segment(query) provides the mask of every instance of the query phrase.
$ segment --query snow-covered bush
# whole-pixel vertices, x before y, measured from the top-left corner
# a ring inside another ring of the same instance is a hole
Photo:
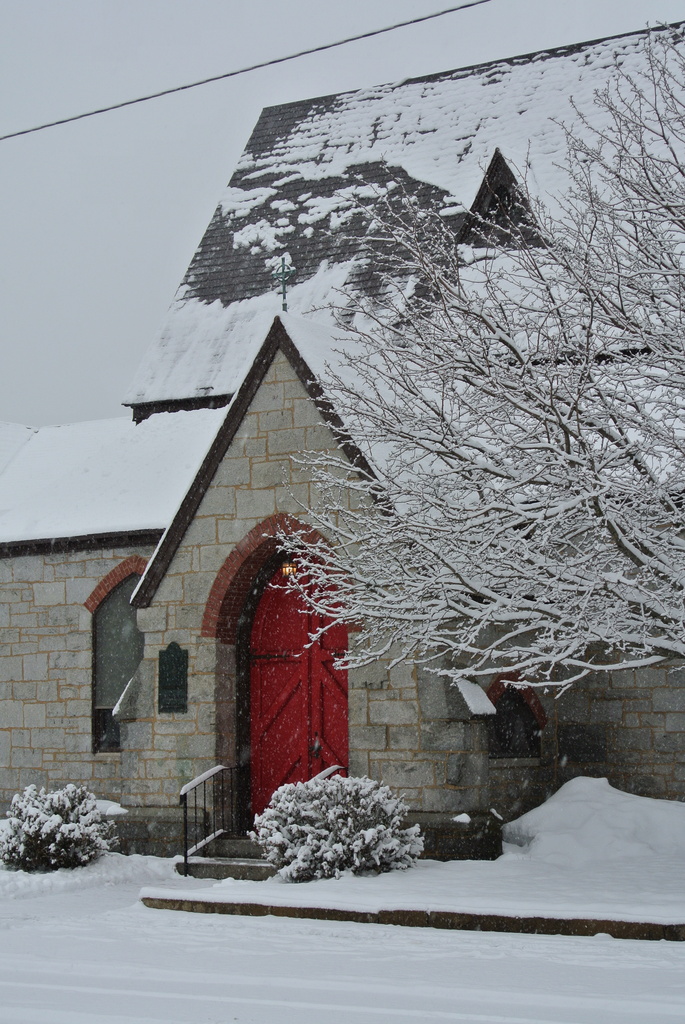
[[[289,881],[308,881],[316,878],[337,877],[346,869],[356,874],[381,872],[411,867],[422,851],[423,842],[418,825],[403,829],[402,822],[408,807],[388,787],[366,777],[334,777],[284,785],[276,790],[267,809],[255,819],[255,831],[250,835],[261,847],[267,860],[278,869],[280,876]]]
[[[10,809],[7,813],[7,827],[0,832],[0,858],[7,866],[28,871],[49,871],[64,867],[72,868],[88,864],[110,848],[114,844],[113,823],[103,820],[96,806],[96,797],[86,787],[69,784],[62,789],[50,792],[32,785],[13,797]]]

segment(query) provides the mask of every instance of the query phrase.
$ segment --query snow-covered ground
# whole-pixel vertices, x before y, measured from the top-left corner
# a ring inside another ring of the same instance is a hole
[[[601,936],[592,939],[450,932],[382,926],[231,917],[148,910],[137,900],[140,884],[187,885],[165,861],[109,855],[99,864],[69,875],[35,876],[28,885],[9,885],[12,873],[0,871],[0,1020],[5,1024],[224,1024],[295,1024],[315,1020],[331,1024],[371,1024],[400,1021],[453,1021],[486,1024],[656,1024],[685,1020],[685,943],[619,941]]]
[[[297,1024],[314,1020],[329,1024],[371,1024],[400,1021],[496,1024],[661,1024],[685,1020],[685,943],[616,940],[602,935],[591,938],[455,932],[374,925],[194,914],[146,909],[137,898],[142,885],[207,894],[214,883],[180,878],[169,860],[111,854],[85,869],[32,876],[0,869],[0,1023],[7,1024]],[[320,885],[366,887],[368,899],[376,898],[388,881],[406,879],[419,893],[422,877],[432,876],[432,893],[441,869],[444,900],[455,886],[496,903],[509,885],[512,900],[519,886],[530,896],[544,878],[566,879],[568,906],[575,886],[577,904],[592,896],[590,880],[606,855],[603,879],[622,895],[622,913],[629,914],[641,892],[657,894],[666,915],[667,872],[682,877],[681,817],[685,807],[619,795],[600,781],[583,780],[518,823],[517,839],[529,844],[493,863],[428,866],[381,877],[302,884],[256,883],[300,897]],[[575,847],[562,836],[574,834]]]
[[[375,912],[392,909],[443,911],[523,917],[566,918],[678,924],[685,924],[685,874],[682,860],[660,858],[648,864],[639,859],[619,864],[593,865],[582,871],[560,869],[547,864],[534,864],[523,854],[508,854],[494,863],[479,861],[442,863],[421,860],[411,871],[387,873],[372,880],[351,875],[295,885],[274,878],[260,883],[228,879],[203,892],[203,899],[213,902],[257,903],[272,906],[311,906]],[[164,886],[145,886],[143,894],[154,898],[169,896],[192,898],[194,892],[169,894]]]

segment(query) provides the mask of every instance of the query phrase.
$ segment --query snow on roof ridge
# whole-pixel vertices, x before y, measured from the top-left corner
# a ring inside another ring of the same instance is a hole
[[[503,64],[511,65],[521,63],[532,62],[535,58],[552,59],[559,56],[566,56],[606,43],[633,38],[642,37],[650,33],[679,29],[685,30],[685,20],[662,24],[652,27],[647,27],[613,35],[552,47],[548,47],[525,53],[464,66],[448,71],[410,78],[400,81],[400,85],[436,80],[453,75],[483,70]]]
[[[512,65],[532,62],[537,58],[549,59],[574,54],[601,44],[633,38],[643,37],[650,33],[679,29],[685,30],[685,20],[681,20],[633,30],[574,43],[569,43],[505,57],[498,58],[437,72],[385,82],[377,83],[371,86],[312,96],[279,104],[271,104],[263,108],[264,111],[274,111],[303,104],[327,101],[342,97],[351,96],[372,89],[389,89],[400,88],[407,85],[426,83],[485,70],[502,65]]]

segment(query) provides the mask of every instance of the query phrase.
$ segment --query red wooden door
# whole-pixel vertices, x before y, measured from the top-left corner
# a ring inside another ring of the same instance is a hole
[[[336,653],[347,650],[347,629],[343,626],[333,626],[318,640],[310,644],[309,638],[324,621],[309,609],[301,596],[286,586],[279,569],[265,589],[256,611],[250,637],[251,805],[253,814],[261,813],[275,789],[288,782],[306,781],[331,764],[347,764],[348,744],[347,673],[333,666]]]

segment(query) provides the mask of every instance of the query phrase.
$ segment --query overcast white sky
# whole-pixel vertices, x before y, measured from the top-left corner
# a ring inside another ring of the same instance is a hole
[[[177,287],[262,106],[425,74],[685,18],[682,0],[493,0],[481,7],[280,66],[0,144],[0,418],[38,425],[121,415],[120,398]],[[0,134],[229,70],[455,5],[458,0],[151,0],[0,0]]]

